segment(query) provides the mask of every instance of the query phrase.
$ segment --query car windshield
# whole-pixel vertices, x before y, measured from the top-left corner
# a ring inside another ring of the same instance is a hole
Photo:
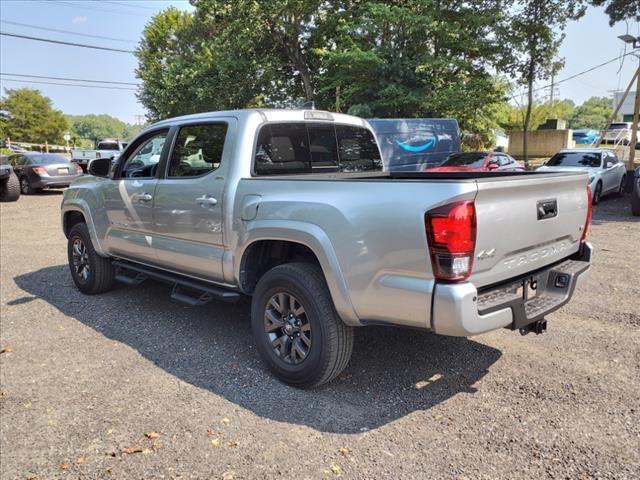
[[[550,166],[584,167],[599,167],[601,162],[600,153],[594,152],[559,152],[552,157],[545,165]]]
[[[64,157],[59,155],[53,154],[44,154],[40,155],[36,155],[28,156],[32,164],[48,165],[55,164],[65,164],[70,162]]]
[[[478,152],[471,152],[467,153],[457,153],[450,156],[440,166],[447,166],[476,167],[480,167],[483,165],[487,155],[486,153]]]

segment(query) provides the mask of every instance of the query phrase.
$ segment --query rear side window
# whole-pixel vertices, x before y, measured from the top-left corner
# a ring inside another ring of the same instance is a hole
[[[254,170],[257,175],[280,175],[336,171],[352,172],[363,171],[381,171],[383,166],[375,138],[369,130],[359,127],[310,122],[306,123],[267,124],[261,128],[258,137],[254,162]]]

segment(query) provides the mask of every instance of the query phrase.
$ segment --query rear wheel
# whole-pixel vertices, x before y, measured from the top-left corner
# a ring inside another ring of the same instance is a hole
[[[0,201],[5,202],[10,202],[18,200],[20,196],[20,183],[18,178],[13,171],[0,188]]]
[[[619,188],[617,193],[618,193],[619,196],[624,196],[624,193],[626,181],[626,175],[623,175]]]
[[[300,388],[314,387],[330,381],[342,372],[350,359],[353,347],[353,328],[344,324],[336,312],[322,272],[316,265],[304,263],[291,263],[276,267],[266,273],[259,281],[252,300],[252,328],[259,352],[273,373],[284,382]]]
[[[595,190],[593,194],[592,203],[593,205],[597,205],[600,201],[602,193],[602,183],[598,182],[596,186]]]
[[[87,294],[95,294],[105,292],[112,288],[114,281],[114,269],[110,260],[97,254],[92,244],[88,229],[86,223],[77,223],[71,229],[68,238],[68,261],[74,283],[81,292]]]
[[[631,201],[631,206],[632,214],[635,216],[640,216],[640,197],[639,197],[637,192],[633,192],[632,194]]]
[[[27,195],[31,195],[36,193],[40,190],[32,187],[30,182],[27,177],[24,176],[20,178],[20,189],[22,194]]]

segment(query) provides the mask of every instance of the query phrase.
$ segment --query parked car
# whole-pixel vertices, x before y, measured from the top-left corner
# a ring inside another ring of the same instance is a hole
[[[366,119],[315,110],[267,110],[259,109],[198,114],[161,121],[145,129],[123,152],[115,170],[107,158],[92,161],[90,174],[77,180],[63,193],[61,226],[68,240],[68,263],[75,286],[86,295],[110,290],[115,280],[134,286],[152,277],[173,284],[172,298],[196,307],[215,299],[234,301],[244,295],[252,297],[251,323],[258,352],[277,377],[297,387],[312,387],[332,380],[346,367],[352,352],[355,326],[392,325],[429,330],[441,335],[470,336],[505,327],[516,331],[541,333],[547,327],[543,317],[569,301],[578,281],[589,268],[592,248],[586,240],[590,214],[586,173],[495,172],[479,173],[384,172],[376,138]],[[157,164],[146,164],[140,157],[152,142],[164,144]]]
[[[611,193],[623,194],[626,180],[626,167],[616,156],[612,150],[595,148],[591,149],[570,149],[562,150],[557,153],[542,166],[537,169],[542,172],[556,171],[581,171],[588,174],[588,181],[592,194],[592,201],[594,205],[598,204],[602,196]]]
[[[631,204],[632,214],[635,216],[640,216],[640,167],[637,167],[634,172],[634,176],[633,189],[631,197]]]
[[[72,157],[72,162],[77,163],[86,173],[88,164],[92,160],[98,158],[104,158],[117,159],[119,155],[124,149],[128,143],[118,140],[106,139],[98,142],[95,149],[74,149],[71,151]]]
[[[632,133],[632,122],[617,122],[611,124],[608,129],[604,134],[601,143],[606,145],[607,144],[615,144],[619,143],[623,145],[629,145],[631,141]]]
[[[459,171],[463,172],[510,171],[526,171],[513,157],[505,153],[499,152],[464,152],[450,155],[441,165],[428,169],[431,172],[450,172]]]
[[[77,165],[71,162],[66,158],[58,154],[44,153],[29,152],[25,153],[9,156],[9,162],[13,168],[20,182],[21,193],[26,195],[36,193],[43,189],[68,187],[71,182],[83,174],[82,169]]]
[[[7,202],[16,201],[20,196],[20,183],[12,167],[8,162],[7,157],[2,157],[0,160],[0,201]]]
[[[374,130],[383,158],[386,171],[422,171],[426,168],[440,164],[451,154],[460,151],[461,145],[460,131],[456,119],[418,118],[401,119],[394,118],[390,119],[370,119],[369,123]]]
[[[573,139],[576,144],[590,144],[594,143],[597,139],[599,135],[597,131],[589,129],[582,129],[578,130],[573,130]]]

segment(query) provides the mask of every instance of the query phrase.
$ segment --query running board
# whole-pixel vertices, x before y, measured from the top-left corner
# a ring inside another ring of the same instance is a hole
[[[191,306],[202,306],[214,299],[232,303],[237,301],[241,296],[238,292],[228,290],[206,282],[193,279],[158,269],[122,260],[114,260],[113,265],[116,269],[115,279],[130,286],[138,285],[149,278],[173,285],[171,298]]]

